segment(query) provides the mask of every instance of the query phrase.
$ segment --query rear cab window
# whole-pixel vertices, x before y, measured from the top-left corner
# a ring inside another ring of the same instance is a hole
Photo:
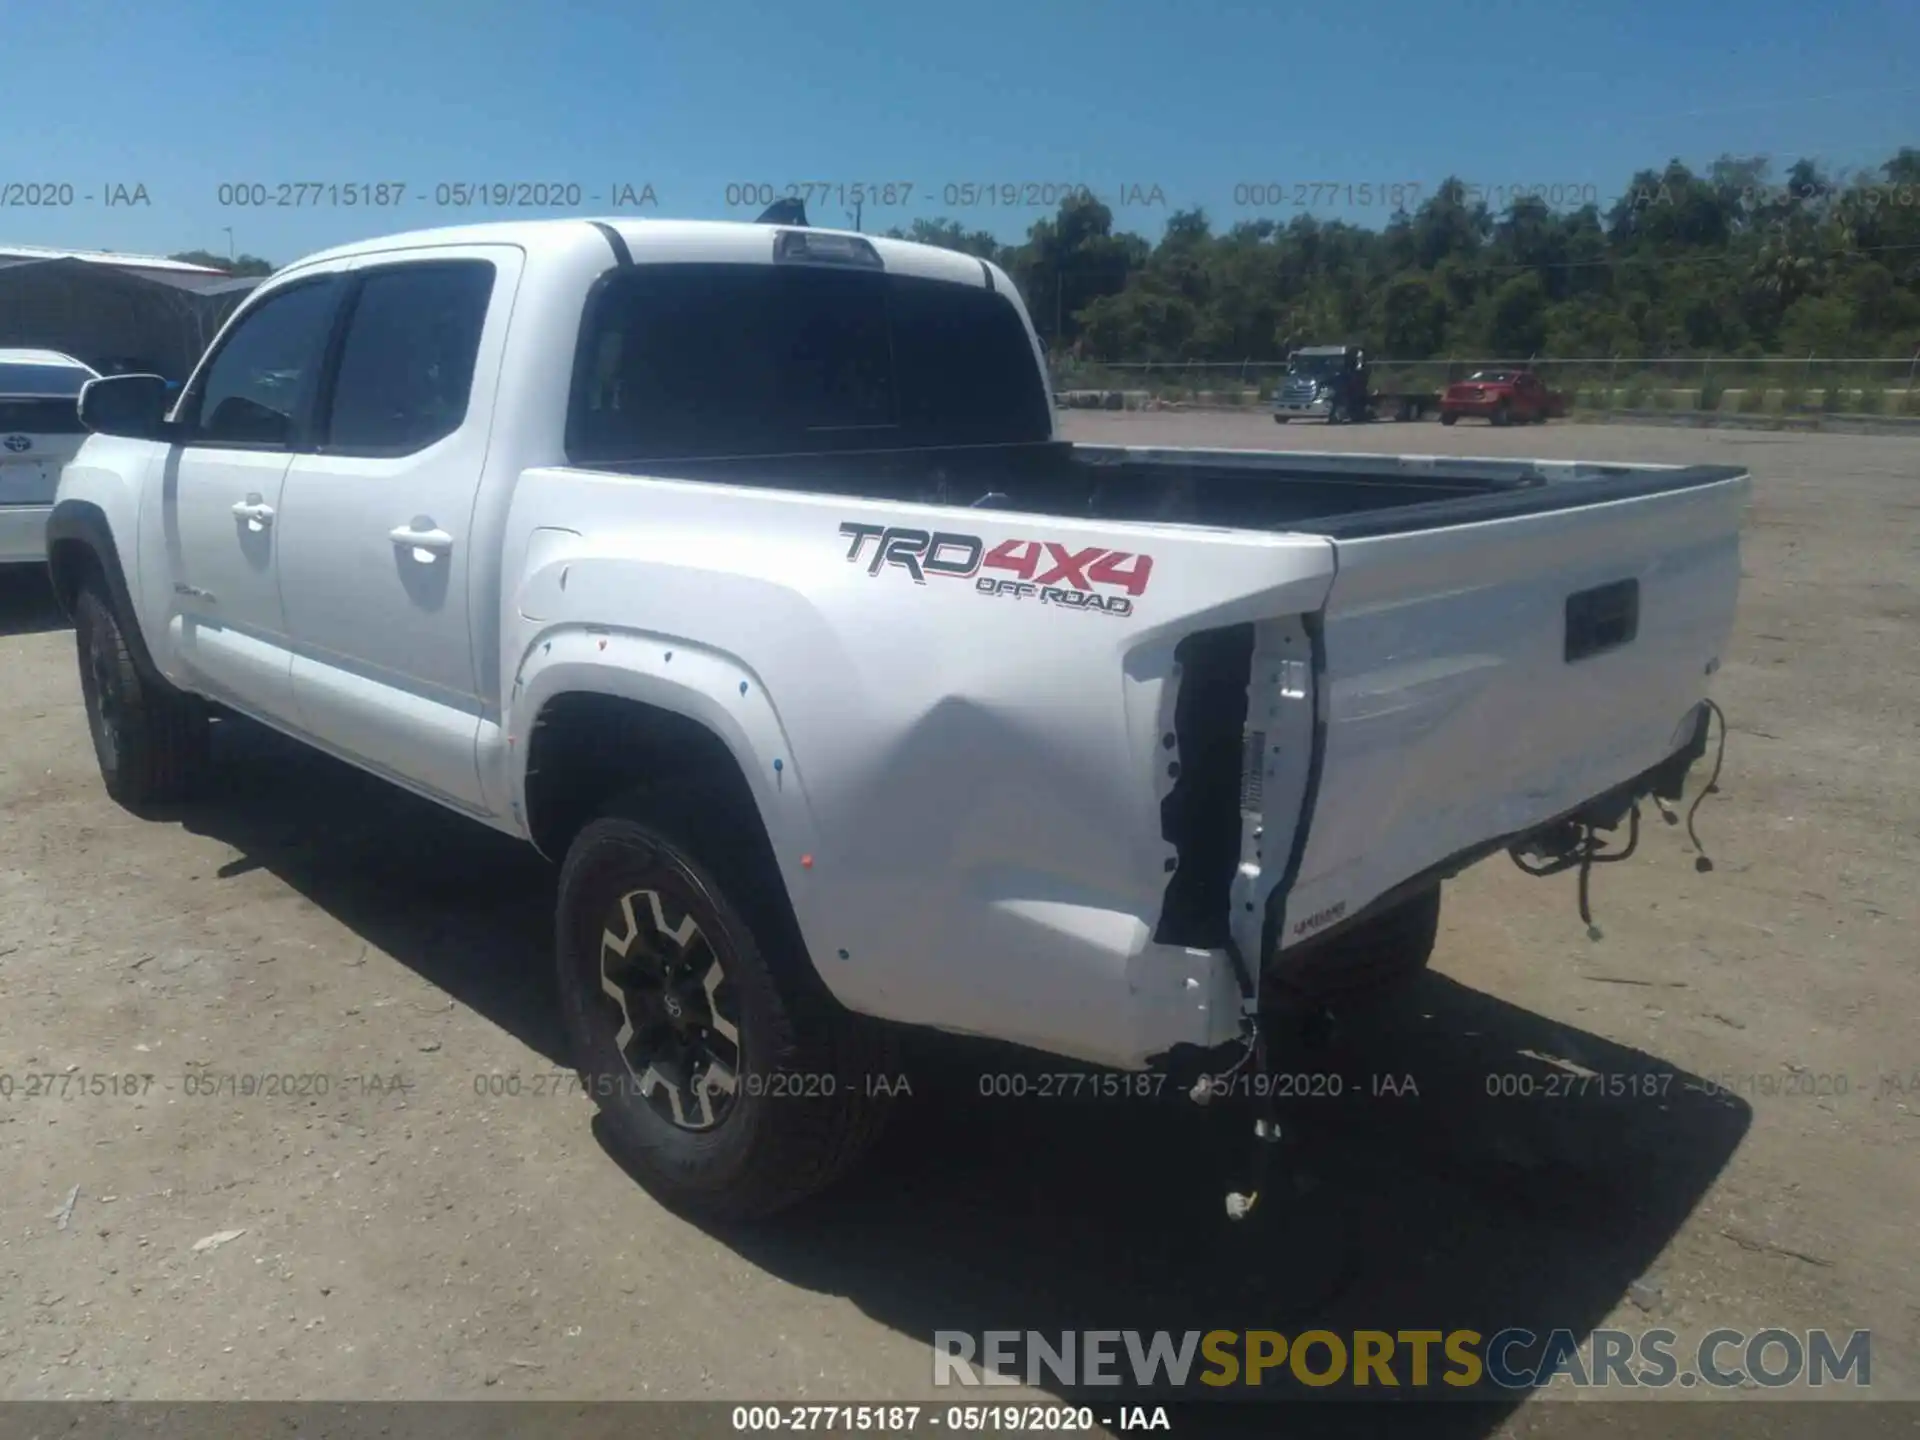
[[[665,263],[622,268],[604,277],[585,308],[568,420],[567,457],[580,465],[1046,442],[1052,437],[1049,393],[1020,314],[1005,294],[979,285],[819,264]]]

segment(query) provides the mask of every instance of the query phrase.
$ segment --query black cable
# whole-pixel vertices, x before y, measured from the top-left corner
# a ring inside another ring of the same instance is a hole
[[[1604,936],[1592,918],[1589,900],[1590,877],[1593,865],[1623,861],[1631,857],[1637,848],[1640,817],[1637,801],[1629,812],[1629,831],[1627,843],[1621,850],[1603,854],[1595,831],[1589,825],[1582,844],[1579,865],[1578,903],[1580,916],[1587,929],[1589,939],[1597,942]]]
[[[1596,941],[1604,937],[1591,916],[1590,891],[1592,866],[1629,859],[1637,849],[1640,820],[1639,802],[1635,800],[1629,812],[1629,829],[1626,844],[1619,851],[1604,852],[1593,824],[1578,822],[1580,834],[1566,853],[1539,864],[1528,861],[1517,847],[1508,852],[1516,867],[1529,876],[1544,878],[1573,869],[1578,869],[1578,910],[1590,939]],[[1718,793],[1718,781],[1723,766],[1727,732],[1726,717],[1716,702],[1709,698],[1702,701],[1710,714],[1719,719],[1719,733],[1712,770],[1707,782],[1686,813],[1686,832],[1697,853],[1695,868],[1698,873],[1709,873],[1714,867],[1698,837],[1695,819],[1706,797]],[[1653,801],[1670,824],[1675,818],[1657,796]]]
[[[1640,818],[1639,804],[1635,801],[1628,813],[1628,836],[1623,848],[1612,852],[1605,852],[1594,825],[1582,823],[1577,841],[1567,853],[1543,864],[1534,864],[1525,859],[1517,849],[1509,849],[1509,857],[1522,872],[1537,878],[1552,876],[1574,868],[1578,870],[1578,906],[1581,919],[1587,928],[1589,938],[1596,941],[1603,938],[1591,915],[1590,894],[1591,871],[1594,865],[1624,861],[1636,852],[1639,838]]]
[[[1509,849],[1509,856],[1522,872],[1534,878],[1547,878],[1564,872],[1582,863],[1583,839],[1578,846],[1564,855],[1537,865],[1525,859],[1518,849]]]
[[[1622,849],[1612,852],[1601,852],[1593,832],[1589,831],[1590,838],[1595,838],[1591,863],[1614,863],[1631,858],[1636,851],[1639,838],[1640,816],[1639,805],[1635,802],[1628,815],[1629,826],[1627,842]]]
[[[1592,920],[1589,901],[1589,888],[1593,856],[1592,833],[1590,829],[1582,842],[1578,875],[1578,910],[1590,940],[1597,941],[1602,938],[1602,934]]]
[[[1727,733],[1727,724],[1724,714],[1716,702],[1709,698],[1703,702],[1711,714],[1719,719],[1719,734],[1714,764],[1707,783],[1689,808],[1686,817],[1686,828],[1689,840],[1697,851],[1696,871],[1703,874],[1712,871],[1713,863],[1705,853],[1695,827],[1695,817],[1706,797],[1718,793],[1718,780],[1722,769]]]

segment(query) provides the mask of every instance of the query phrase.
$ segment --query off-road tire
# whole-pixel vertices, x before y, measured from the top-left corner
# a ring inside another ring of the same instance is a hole
[[[744,820],[692,793],[629,795],[583,829],[571,844],[561,870],[557,911],[557,959],[563,1016],[581,1080],[600,1110],[615,1149],[651,1192],[671,1207],[723,1221],[761,1219],[816,1194],[847,1173],[877,1138],[889,1109],[884,1082],[896,1067],[893,1040],[882,1025],[840,1008],[813,973],[770,852],[746,842]],[[737,1088],[711,1130],[682,1129],[645,1096],[617,1042],[625,1011],[602,991],[602,936],[623,895],[657,889],[669,908],[669,925],[691,915],[721,961],[738,1024]]]
[[[1269,974],[1270,983],[1286,995],[1322,1003],[1374,997],[1413,977],[1428,965],[1436,940],[1442,888],[1438,883],[1384,912],[1302,952],[1297,959],[1283,955]]]
[[[158,677],[142,673],[127,643],[120,618],[101,586],[92,582],[82,588],[73,606],[76,646],[84,705],[98,765],[108,795],[136,815],[189,800],[200,790],[210,766],[211,722],[205,702]]]

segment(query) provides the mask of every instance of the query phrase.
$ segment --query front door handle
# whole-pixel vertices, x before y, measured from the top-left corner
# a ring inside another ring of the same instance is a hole
[[[270,528],[275,512],[272,506],[265,504],[261,495],[256,492],[231,507],[232,514],[237,518],[246,521],[248,530],[256,534]]]
[[[390,530],[390,539],[395,545],[407,548],[417,560],[429,564],[437,555],[449,552],[453,546],[453,535],[432,525],[430,521],[417,520]]]

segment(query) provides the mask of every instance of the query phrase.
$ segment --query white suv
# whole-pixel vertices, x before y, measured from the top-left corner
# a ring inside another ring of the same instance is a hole
[[[98,373],[82,362],[64,353],[37,349],[0,349],[0,564],[45,563],[45,528],[63,466],[74,455],[86,435],[78,417],[77,400],[81,388]]]

